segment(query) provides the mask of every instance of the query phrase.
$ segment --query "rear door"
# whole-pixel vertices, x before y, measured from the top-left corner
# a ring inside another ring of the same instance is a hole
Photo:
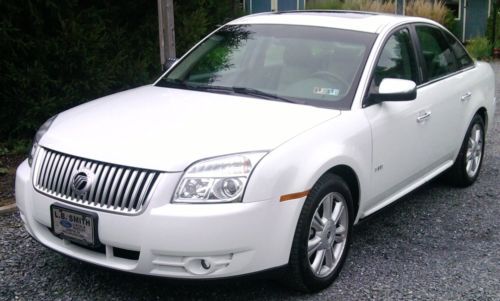
[[[427,175],[443,170],[453,162],[456,151],[463,138],[463,105],[469,100],[471,88],[464,79],[466,69],[474,65],[460,44],[453,43],[455,39],[438,27],[425,24],[407,25],[407,26],[394,31],[386,41],[375,68],[373,71],[370,89],[376,91],[383,78],[395,78],[411,80],[417,83],[417,98],[411,101],[389,101],[373,104],[366,101],[364,111],[372,129],[372,177],[370,193],[373,197],[368,201],[369,213],[376,210],[404,190],[409,188]]]
[[[418,89],[419,98],[425,99],[429,106],[430,117],[428,123],[429,131],[425,140],[426,144],[423,150],[430,159],[430,167],[436,167],[448,160],[453,160],[457,146],[462,140],[462,126],[463,122],[462,103],[467,101],[471,95],[470,88],[464,78],[465,74],[461,71],[472,63],[465,51],[459,56],[459,44],[451,44],[450,35],[438,27],[422,24],[417,24],[414,29],[424,76],[423,82]]]

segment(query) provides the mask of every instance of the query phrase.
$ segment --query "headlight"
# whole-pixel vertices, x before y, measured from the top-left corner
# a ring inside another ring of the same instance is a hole
[[[35,156],[38,146],[38,144],[41,139],[48,130],[57,116],[57,114],[49,119],[44,123],[42,125],[39,129],[36,134],[31,148],[28,157],[28,163],[31,168],[31,164],[32,166],[34,156]]]
[[[266,153],[264,152],[255,152],[251,153],[245,153],[214,158],[201,161],[195,163],[188,168],[178,185],[172,202],[183,203],[210,203],[233,202],[238,202],[242,200],[243,193],[250,175],[256,165]]]

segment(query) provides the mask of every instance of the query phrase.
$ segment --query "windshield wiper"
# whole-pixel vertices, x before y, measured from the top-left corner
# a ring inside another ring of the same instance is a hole
[[[219,92],[231,94],[234,94],[234,91],[232,87],[218,86],[199,85],[193,85],[189,87],[198,90],[212,92]]]
[[[252,88],[242,87],[229,87],[221,86],[199,85],[192,84],[180,79],[166,79],[159,82],[164,86],[168,87],[170,86],[187,88],[188,89],[202,91],[221,93],[234,94],[250,96],[271,100],[276,100],[291,103],[297,104],[298,102],[285,97],[274,94],[260,90]]]
[[[195,84],[179,79],[165,79],[157,83],[165,87],[178,87],[185,88],[191,90],[203,91],[214,92],[222,92],[232,94],[234,94],[234,90],[230,87],[216,86],[203,85]]]
[[[244,87],[233,87],[219,86],[197,85],[188,85],[184,84],[189,88],[202,91],[221,93],[237,94],[240,95],[251,96],[271,100],[276,100],[291,103],[297,103],[297,102],[287,98],[263,91],[256,89]]]
[[[158,86],[165,87],[186,87],[188,86],[185,81],[180,79],[162,78],[157,84]]]
[[[299,103],[288,98],[256,89],[243,87],[232,87],[232,89],[235,93],[245,95],[253,96],[265,99],[276,100],[277,100],[290,103]]]

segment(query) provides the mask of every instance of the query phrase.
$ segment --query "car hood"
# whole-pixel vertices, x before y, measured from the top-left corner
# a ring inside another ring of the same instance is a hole
[[[234,153],[273,149],[288,140],[320,123],[339,115],[341,111],[245,97],[151,86],[146,86],[108,96],[79,106],[59,114],[40,142],[42,146],[65,153],[85,158],[117,164],[142,168],[173,172],[182,171],[193,162],[205,158]]]

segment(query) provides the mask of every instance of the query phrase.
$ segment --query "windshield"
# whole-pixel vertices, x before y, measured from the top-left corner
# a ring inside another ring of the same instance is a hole
[[[230,25],[222,28],[207,38],[169,71],[157,84],[159,86],[188,89],[247,96],[341,109],[349,109],[355,93],[361,72],[376,35],[367,33],[329,28],[293,25]]]

